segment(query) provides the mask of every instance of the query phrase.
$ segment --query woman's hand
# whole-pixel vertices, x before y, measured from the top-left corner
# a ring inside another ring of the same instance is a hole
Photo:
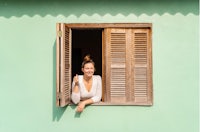
[[[78,105],[76,109],[76,112],[82,112],[84,110],[86,103],[85,105],[84,101],[81,101]]]
[[[79,102],[78,106],[76,108],[76,112],[83,112],[84,109],[86,105],[94,103],[92,99],[89,99]]]
[[[73,81],[75,84],[76,86],[79,82],[78,77],[78,75],[77,73],[75,77],[74,75]]]
[[[78,93],[79,91],[79,84],[78,75],[77,73],[75,77],[74,75],[73,81],[74,85],[73,90],[73,92]]]

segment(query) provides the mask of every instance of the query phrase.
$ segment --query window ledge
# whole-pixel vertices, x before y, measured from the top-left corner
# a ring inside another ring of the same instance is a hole
[[[130,102],[129,104],[129,102],[125,103],[118,103],[104,102],[101,101],[101,102],[91,104],[91,106],[151,106],[154,104],[151,103],[146,104],[148,103],[134,103]],[[71,103],[68,105],[76,105],[72,103]]]

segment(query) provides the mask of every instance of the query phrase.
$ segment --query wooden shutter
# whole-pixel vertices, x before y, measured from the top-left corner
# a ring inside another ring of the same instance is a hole
[[[106,87],[107,101],[115,103],[119,103],[126,102],[128,96],[126,95],[128,92],[127,83],[128,77],[126,73],[127,73],[126,60],[127,48],[128,38],[129,40],[128,33],[130,31],[123,29],[118,29],[110,28],[112,29],[107,28],[106,30],[105,28],[105,38],[106,40],[105,45],[106,59],[105,57],[106,63]]]
[[[105,64],[106,74],[105,72],[106,80],[106,101],[113,103],[122,104],[150,105],[151,105],[152,101],[152,95],[151,62],[151,52],[150,33],[150,29],[134,29],[128,28],[124,29],[116,28],[108,28],[104,30],[105,34],[104,38],[105,40],[105,45],[102,47],[105,47]]]
[[[70,101],[71,82],[71,40],[71,29],[66,27],[65,24],[61,23],[59,23],[58,22],[56,30],[57,29],[56,52],[57,55],[56,60],[56,68],[57,68],[56,72],[57,76],[56,83],[56,105],[62,107],[66,106]]]
[[[132,78],[133,82],[132,81],[133,92],[133,96],[132,94],[133,99],[136,104],[147,104],[151,105],[152,103],[152,78],[151,53],[151,42],[150,29],[133,29],[133,44],[133,52],[131,63],[132,61],[132,74],[133,74]]]

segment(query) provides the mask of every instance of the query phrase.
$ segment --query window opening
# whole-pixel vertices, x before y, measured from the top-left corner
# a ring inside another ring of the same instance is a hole
[[[72,73],[72,77],[76,74],[82,75],[81,66],[83,59],[86,54],[90,54],[92,58],[95,63],[95,67],[96,69],[95,74],[98,75],[102,76],[102,29],[72,29]]]

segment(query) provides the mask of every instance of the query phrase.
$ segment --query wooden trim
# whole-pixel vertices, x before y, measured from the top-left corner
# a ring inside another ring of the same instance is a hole
[[[149,86],[150,88],[148,92],[150,93],[148,93],[149,95],[148,102],[152,102],[150,103],[153,104],[153,74],[152,59],[152,30],[148,30],[148,38],[149,36],[148,40],[148,44],[149,54],[148,53],[149,61],[149,67],[148,71],[150,76],[149,77]]]
[[[106,29],[104,29],[105,33],[104,31],[105,35],[104,33],[105,37],[105,50],[104,48],[105,52],[105,59],[106,67],[105,65],[106,70],[105,68],[105,73],[110,73],[110,69],[111,71],[110,67],[111,63],[110,65],[110,55],[108,51],[110,51],[110,44],[109,46],[110,40],[110,30]],[[106,81],[105,80],[106,84],[106,101],[110,102],[111,98],[110,97],[110,90],[111,92],[110,86],[111,88],[110,84],[111,80],[110,78],[110,74],[106,74],[106,79],[105,77]]]
[[[142,103],[135,102],[131,102],[119,103],[115,103],[111,102],[113,103],[109,102],[98,102],[100,103],[95,103],[91,105],[98,106],[134,106],[132,105],[137,106],[150,106],[154,105],[150,102],[146,102],[148,103],[145,102],[145,103],[140,102]]]
[[[150,23],[66,23],[65,25],[70,28],[103,28],[101,29],[106,28],[151,28],[152,26],[152,24]]]
[[[134,106],[132,105],[137,106],[145,106],[149,107],[153,105],[154,104],[147,102],[149,103],[135,103],[131,102],[121,103],[105,102],[97,102],[99,103],[95,103],[88,105],[91,106]],[[68,105],[74,106],[75,105],[76,107],[76,104],[71,103]]]
[[[131,81],[132,81],[131,78],[133,74],[131,72],[131,61],[132,49],[131,51],[132,47],[131,49],[132,43],[132,31],[131,29],[127,29],[126,32],[126,63],[125,61],[126,69],[126,99],[127,101],[131,101],[131,88],[132,90],[131,86],[132,88]]]
[[[62,107],[66,105],[65,102],[65,29],[63,23],[61,23],[61,32],[62,30],[61,35],[62,33],[60,40],[61,38],[61,44],[60,46],[61,50],[61,54],[60,58],[61,56],[60,60],[61,58],[60,65],[60,94],[62,95],[60,101],[60,106]]]
[[[102,30],[102,101],[105,101],[106,99],[106,68],[105,61],[106,57],[105,48],[106,44],[105,43],[105,39],[106,37],[104,35],[104,30]]]
[[[58,34],[58,33],[60,30],[60,25],[58,22],[56,25],[56,106],[59,106],[60,98],[59,100],[60,96],[59,98],[60,95],[59,93],[60,91],[60,38]]]

